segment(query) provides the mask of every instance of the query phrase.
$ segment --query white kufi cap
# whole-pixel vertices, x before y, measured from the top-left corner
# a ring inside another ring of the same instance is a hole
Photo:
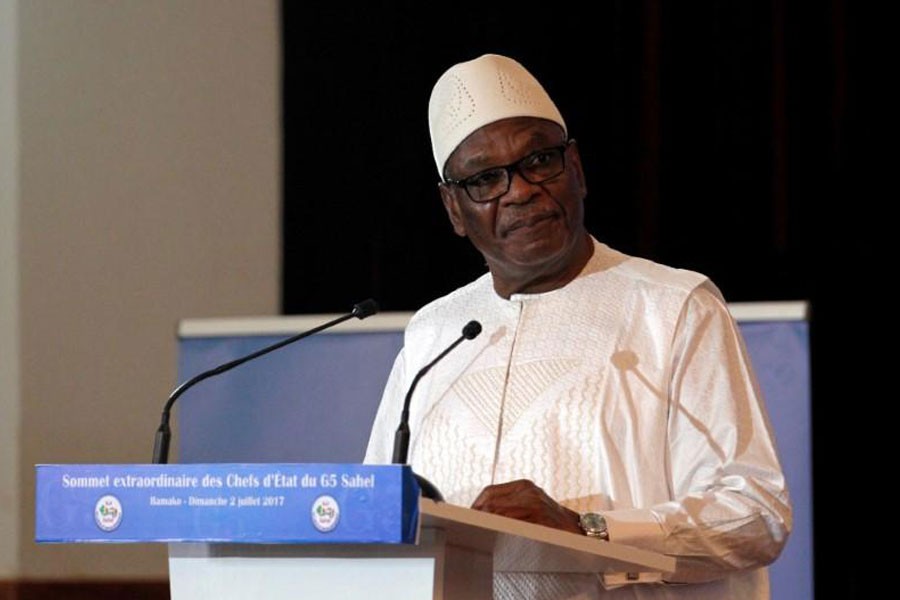
[[[441,179],[446,161],[463,140],[479,128],[502,119],[517,117],[533,117],[546,119],[559,124],[565,133],[566,127],[559,111],[542,86],[520,63],[507,57],[491,54],[486,54],[476,59],[454,65],[441,76],[433,88],[429,103],[429,126],[434,157]]]

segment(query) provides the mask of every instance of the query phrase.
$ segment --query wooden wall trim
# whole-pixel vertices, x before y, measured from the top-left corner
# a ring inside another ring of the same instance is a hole
[[[155,581],[0,581],[0,600],[170,600],[169,581]]]

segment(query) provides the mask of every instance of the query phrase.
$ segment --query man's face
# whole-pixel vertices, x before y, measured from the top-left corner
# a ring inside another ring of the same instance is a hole
[[[576,274],[570,271],[582,268],[587,237],[583,224],[583,201],[586,191],[581,164],[575,144],[568,144],[564,152],[565,169],[561,174],[541,183],[529,183],[517,169],[512,169],[509,190],[497,199],[486,203],[474,203],[463,187],[455,184],[441,184],[441,196],[455,232],[468,238],[484,257],[493,275],[496,289],[502,294],[553,289],[553,281],[558,278],[564,284]],[[445,167],[445,177],[450,180],[463,180],[491,168],[512,164],[539,151],[565,145],[566,141],[563,131],[557,124],[541,119],[521,117],[501,120],[478,129],[461,143],[450,157]]]

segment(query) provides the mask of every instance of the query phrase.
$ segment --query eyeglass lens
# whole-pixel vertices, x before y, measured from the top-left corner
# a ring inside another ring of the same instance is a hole
[[[476,202],[488,202],[496,199],[507,193],[511,184],[512,170],[516,171],[529,183],[541,183],[559,175],[565,170],[564,157],[565,146],[545,149],[535,152],[510,165],[497,167],[483,171],[465,179],[460,182],[472,200]]]

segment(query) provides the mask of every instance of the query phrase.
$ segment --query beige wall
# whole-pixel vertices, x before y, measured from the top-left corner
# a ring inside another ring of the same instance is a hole
[[[19,420],[18,302],[17,229],[18,225],[18,141],[16,117],[16,3],[12,0],[0,0],[0,580],[17,574],[17,541],[19,536],[18,442]]]
[[[165,546],[34,545],[33,540],[33,466],[39,463],[149,462],[160,409],[176,382],[175,328],[178,319],[201,316],[277,314],[279,301],[280,211],[280,56],[277,0],[243,1],[201,0],[30,0],[18,2],[19,247],[20,429],[18,434],[20,518],[18,561],[20,575],[33,578],[165,576]]]

